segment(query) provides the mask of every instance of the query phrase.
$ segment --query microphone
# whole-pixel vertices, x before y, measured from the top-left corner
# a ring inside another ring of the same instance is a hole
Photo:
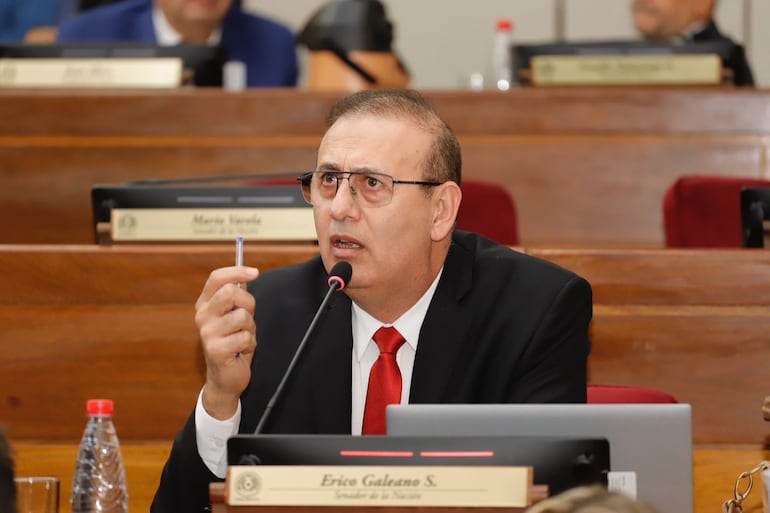
[[[321,315],[334,292],[338,290],[342,290],[346,287],[352,276],[352,267],[350,263],[345,261],[341,261],[334,265],[329,274],[328,281],[329,288],[323,300],[295,352],[284,374],[275,391],[271,397],[262,415],[254,432],[255,435],[261,432],[267,420],[274,405],[280,397],[285,386],[307,342],[314,331],[317,323]]]

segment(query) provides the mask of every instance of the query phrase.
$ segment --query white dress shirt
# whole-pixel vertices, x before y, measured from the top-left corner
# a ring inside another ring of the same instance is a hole
[[[156,6],[153,8],[152,19],[157,43],[162,46],[173,46],[182,43],[182,37],[170,24],[160,8]],[[220,26],[215,29],[207,41],[208,45],[213,45],[220,44],[222,32]]]
[[[402,377],[402,404],[408,403],[413,368],[419,335],[421,327],[443,271],[443,267],[428,289],[418,302],[392,324],[385,324],[371,316],[353,302],[351,319],[353,337],[351,434],[360,435],[362,430],[363,415],[370,371],[379,354],[379,350],[372,337],[381,326],[394,326],[406,340],[397,353],[396,357]],[[213,418],[206,411],[202,404],[203,390],[200,391],[195,411],[196,439],[199,455],[210,471],[220,478],[224,478],[227,470],[226,451],[226,443],[228,438],[237,434],[241,418],[241,403],[233,417],[221,421]]]

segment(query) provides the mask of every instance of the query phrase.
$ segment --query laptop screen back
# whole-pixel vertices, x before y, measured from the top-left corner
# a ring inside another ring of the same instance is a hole
[[[692,444],[691,407],[687,404],[563,404],[423,405],[390,405],[387,410],[387,435],[406,436],[483,436],[604,437],[610,442],[610,470],[615,471],[632,471],[636,473],[637,497],[660,510],[691,513],[693,509]]]

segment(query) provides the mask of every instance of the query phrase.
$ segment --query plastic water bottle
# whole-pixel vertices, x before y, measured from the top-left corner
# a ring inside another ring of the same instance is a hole
[[[119,442],[113,422],[114,405],[112,400],[102,399],[87,400],[87,422],[80,446],[74,475],[71,499],[72,513],[128,513],[128,499],[126,479]]]
[[[514,83],[513,77],[511,48],[512,42],[513,24],[511,20],[503,18],[496,21],[492,50],[489,78],[489,83],[491,88],[503,91],[509,90]]]

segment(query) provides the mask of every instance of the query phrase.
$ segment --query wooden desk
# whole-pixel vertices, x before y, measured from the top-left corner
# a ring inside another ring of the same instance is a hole
[[[679,175],[693,173],[770,177],[770,116],[770,91],[718,89],[658,88],[524,88],[509,92],[430,92],[426,94],[457,134],[463,147],[464,176],[503,183],[516,199],[522,244],[555,247],[653,247],[663,245],[662,203],[664,191]],[[340,94],[284,90],[251,90],[240,93],[188,89],[176,91],[0,91],[0,119],[13,120],[0,126],[0,243],[93,243],[90,197],[91,185],[157,178],[181,178],[229,174],[284,172],[313,168],[327,112]]]
[[[761,461],[770,459],[770,452],[746,446],[728,446],[724,448],[705,446],[695,448],[693,455],[694,467],[694,495],[695,513],[713,513],[721,511],[721,504],[732,496],[736,479],[741,472],[750,470]],[[160,478],[162,469],[171,447],[171,442],[165,441],[127,442],[122,440],[121,447],[126,468],[129,494],[129,511],[148,511]],[[17,475],[52,475],[60,478],[61,494],[60,512],[69,511],[69,500],[77,448],[77,442],[53,444],[23,441],[13,441],[13,446]],[[761,483],[756,482],[755,487],[744,505],[744,513],[758,513],[762,512]]]

